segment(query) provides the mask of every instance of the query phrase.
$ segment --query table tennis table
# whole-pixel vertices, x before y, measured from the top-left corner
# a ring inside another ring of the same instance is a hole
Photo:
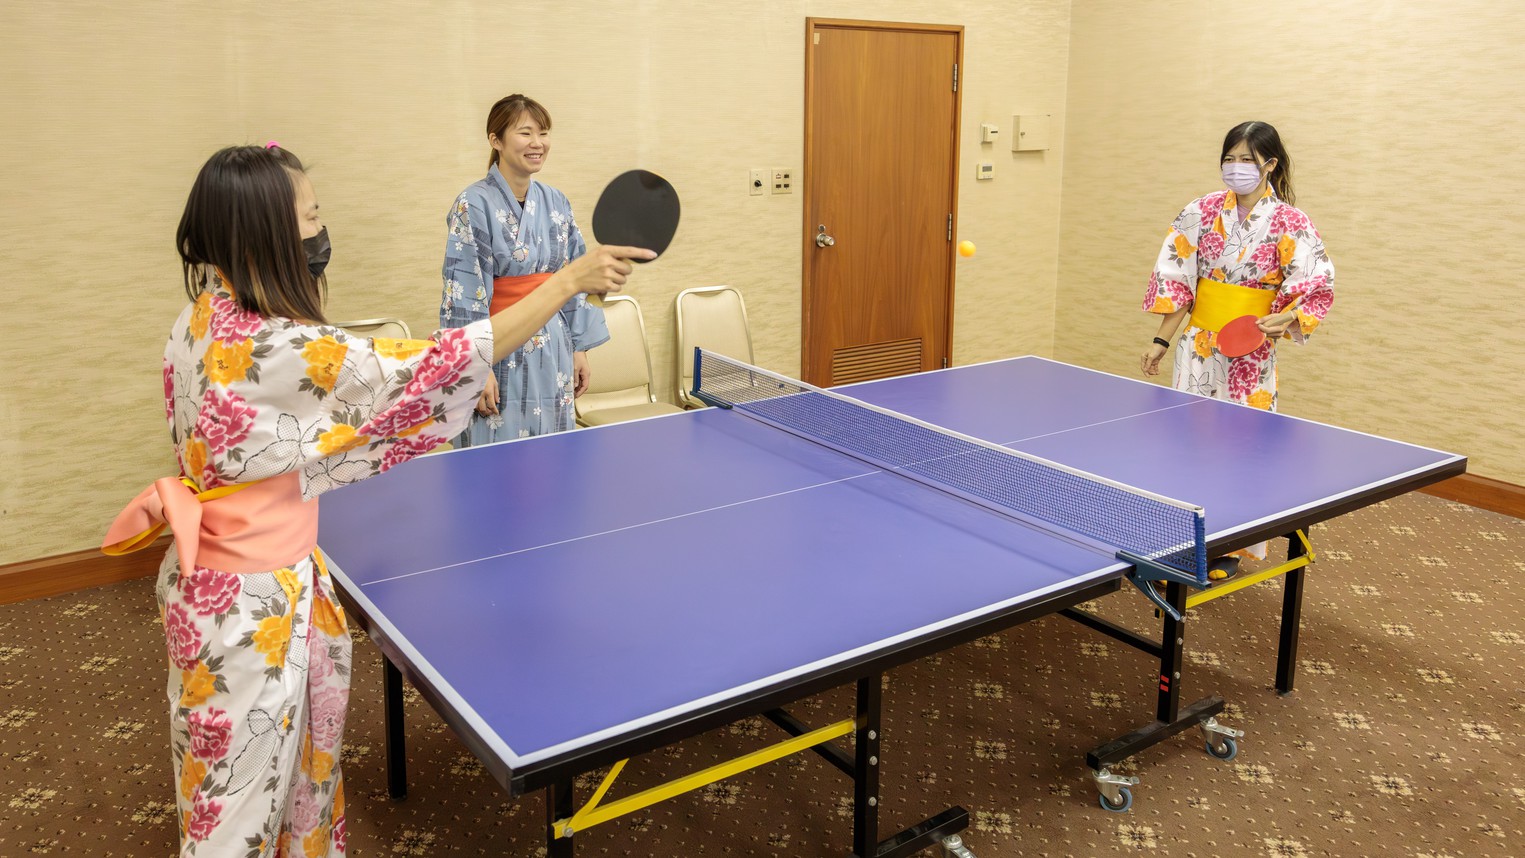
[[[1224,402],[1031,356],[864,383],[826,392],[705,354],[745,384],[784,391],[755,407],[742,403],[427,456],[324,498],[319,542],[351,612],[383,652],[389,790],[406,795],[402,686],[405,677],[510,795],[545,789],[549,856],[571,856],[577,831],[792,753],[810,749],[852,779],[854,855],[893,858],[940,846],[948,855],[972,855],[958,836],[969,816],[958,806],[879,838],[882,675],[895,667],[1031,620],[1061,613],[1160,657],[1160,705],[1155,721],[1088,754],[1104,808],[1127,810],[1131,782],[1107,767],[1188,727],[1207,725],[1208,749],[1223,757],[1237,731],[1215,723],[1222,698],[1179,705],[1188,603],[1196,595],[1190,563],[1173,573],[1116,547],[960,490],[949,491],[836,441],[833,428],[804,431],[779,424],[768,408],[799,399],[830,400],[826,423],[849,422],[837,408],[850,407],[1011,454],[1019,469],[1034,461],[1198,508],[1197,557],[1289,535],[1278,686],[1290,692],[1308,542],[1300,536],[1313,524],[1465,471],[1464,457]],[[780,743],[626,798],[603,802],[625,759],[760,714],[789,734]],[[1081,603],[1118,591],[1127,581],[1158,604],[1163,636],[1156,642],[1078,609]],[[827,689],[856,685],[855,711],[827,725],[804,723],[784,707]],[[573,779],[608,767],[610,772],[584,807],[576,807]],[[1036,495],[1042,507],[1086,492],[1062,489]],[[833,741],[852,734],[850,750]]]

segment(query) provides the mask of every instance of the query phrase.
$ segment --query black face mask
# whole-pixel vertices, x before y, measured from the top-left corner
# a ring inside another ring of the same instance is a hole
[[[302,240],[302,244],[307,260],[309,270],[314,277],[321,277],[330,259],[331,253],[331,245],[327,230],[325,225],[316,236]]]

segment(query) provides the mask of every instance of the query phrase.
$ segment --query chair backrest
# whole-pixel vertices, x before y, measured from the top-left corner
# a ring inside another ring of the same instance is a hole
[[[693,400],[689,393],[692,388],[694,347],[698,347],[748,363],[754,363],[749,326],[742,295],[729,285],[685,289],[675,299],[677,354],[675,378],[677,401],[680,405],[702,407],[703,403]]]
[[[405,339],[411,339],[411,333],[406,323],[398,318],[374,318],[360,320],[335,322],[331,324],[357,336]]]
[[[580,416],[595,410],[645,404],[656,402],[651,387],[651,366],[641,310],[636,300],[629,296],[605,296],[603,309],[610,336],[609,341],[588,351],[591,378],[589,387],[575,402],[576,413]]]

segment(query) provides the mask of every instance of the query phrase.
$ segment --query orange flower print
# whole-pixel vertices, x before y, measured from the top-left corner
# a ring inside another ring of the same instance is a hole
[[[1304,335],[1310,334],[1317,328],[1320,323],[1320,319],[1311,315],[1306,314],[1299,308],[1296,314],[1296,320]]]
[[[332,637],[337,637],[348,634],[341,607],[325,598],[320,597],[313,600],[311,619],[314,628]]]
[[[433,341],[413,339],[374,338],[373,342],[376,353],[381,357],[400,360],[405,360],[426,350],[433,345]]]
[[[355,427],[345,424],[336,424],[331,428],[320,435],[318,443],[318,452],[323,455],[328,455],[345,452],[370,442],[370,436],[357,433]]]
[[[1277,243],[1280,265],[1284,267],[1289,264],[1294,254],[1296,247],[1296,241],[1291,235],[1284,235]]]
[[[199,439],[190,439],[186,445],[185,450],[185,458],[186,476],[200,483],[207,464],[207,445]]]
[[[1156,295],[1153,303],[1149,311],[1153,313],[1167,314],[1175,312],[1177,308],[1172,300],[1163,295]]]
[[[305,855],[320,855],[327,854],[329,844],[330,830],[328,825],[321,825],[301,841]]]
[[[315,387],[325,392],[331,392],[338,379],[347,351],[347,345],[340,343],[331,336],[323,336],[304,345],[302,355],[307,365],[306,374]]]
[[[181,795],[187,800],[191,800],[196,790],[203,782],[206,776],[207,768],[203,762],[195,759],[188,750],[182,763],[182,774],[179,786]]]
[[[204,339],[207,335],[212,314],[211,297],[209,292],[203,292],[197,297],[189,323],[189,329],[193,337],[197,340]]]
[[[1205,359],[1211,357],[1215,341],[1215,337],[1214,332],[1203,330],[1197,333],[1194,339],[1193,344],[1194,350],[1197,355]]]
[[[189,709],[200,706],[215,693],[215,682],[216,678],[209,670],[204,662],[197,661],[194,670],[188,671],[182,671],[182,685],[183,689],[180,706]]]
[[[1222,216],[1217,216],[1214,221],[1213,226],[1211,231],[1226,238],[1226,231],[1224,225]]]
[[[326,752],[319,751],[312,754],[309,771],[313,780],[318,783],[323,783],[329,780],[333,773],[334,757]],[[317,854],[310,851],[309,854]]]
[[[431,416],[430,418],[405,430],[396,433],[397,437],[407,437],[417,434],[429,426],[434,424],[434,420]]]
[[[1249,406],[1263,410],[1270,410],[1273,400],[1273,396],[1270,391],[1263,389],[1258,389],[1247,397],[1246,402]]]
[[[243,380],[253,365],[252,355],[254,343],[249,339],[229,341],[213,341],[209,346],[204,358],[205,373],[212,382],[225,387],[234,382]]]
[[[1174,246],[1177,256],[1184,259],[1190,256],[1196,249],[1182,233],[1176,233],[1174,239]]]
[[[290,604],[294,604],[299,597],[302,589],[302,585],[299,577],[290,567],[277,570],[273,573],[287,596],[289,601],[287,612],[291,612]]]
[[[284,667],[291,631],[292,613],[270,616],[259,621],[257,629],[253,634],[253,642],[257,651],[265,655],[267,664],[279,668]]]

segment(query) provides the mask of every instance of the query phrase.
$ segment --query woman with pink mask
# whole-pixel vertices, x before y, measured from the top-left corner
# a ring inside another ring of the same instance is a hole
[[[1276,354],[1280,340],[1303,344],[1328,314],[1333,302],[1334,269],[1319,234],[1305,214],[1293,206],[1292,163],[1276,130],[1267,123],[1250,121],[1233,127],[1224,138],[1220,157],[1223,182],[1226,188],[1190,202],[1173,222],[1149,279],[1143,310],[1163,316],[1157,334],[1143,352],[1140,366],[1146,376],[1158,375],[1164,353],[1175,348],[1173,385],[1176,389],[1272,411],[1276,410],[1278,381]],[[1217,350],[1217,333],[1228,320],[1250,313],[1259,317],[1258,325],[1267,341],[1248,355],[1231,359]],[[1213,561],[1209,577],[1218,581],[1236,574],[1240,556],[1266,557],[1265,542]]]

